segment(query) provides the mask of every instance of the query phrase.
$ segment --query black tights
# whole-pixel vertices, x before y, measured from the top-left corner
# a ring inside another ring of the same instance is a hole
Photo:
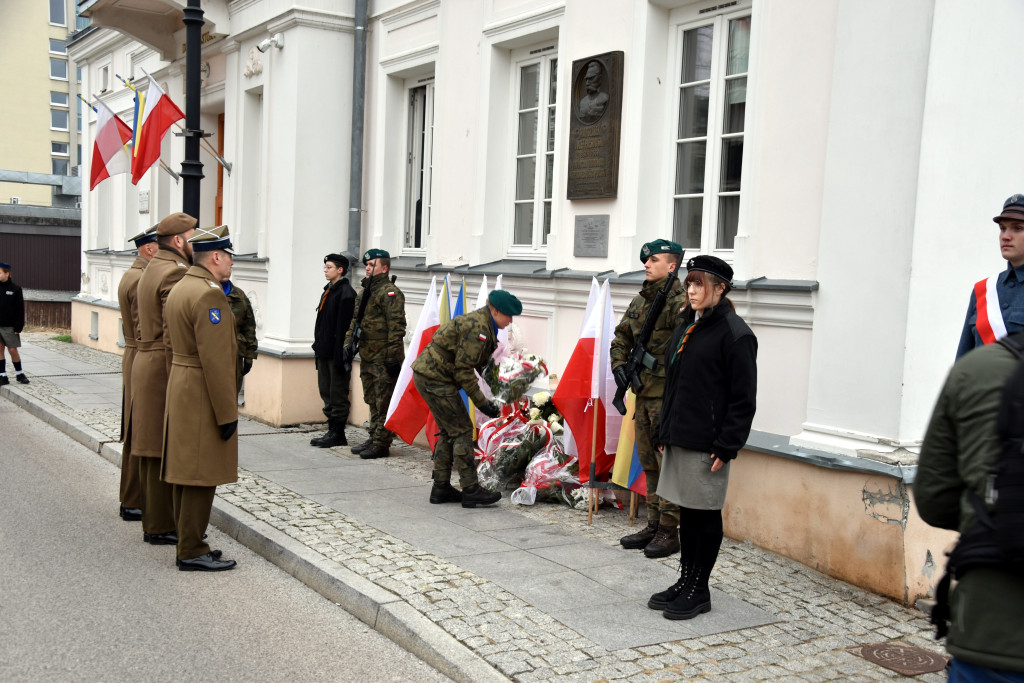
[[[681,566],[684,577],[695,567],[701,569],[697,573],[698,585],[702,583],[705,588],[707,584],[707,578],[715,564],[724,535],[721,510],[703,510],[679,507],[680,516],[679,531],[681,550]]]

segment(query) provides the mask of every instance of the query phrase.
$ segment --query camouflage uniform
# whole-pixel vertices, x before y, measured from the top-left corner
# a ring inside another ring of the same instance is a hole
[[[363,293],[369,288],[369,297],[360,325],[362,331],[357,348],[360,358],[360,378],[362,383],[364,400],[368,406],[370,414],[369,442],[375,446],[389,447],[395,435],[384,427],[388,409],[400,366],[404,359],[404,338],[406,330],[404,295],[391,281],[390,271],[362,279]],[[346,347],[350,342],[357,321],[355,317],[345,340]]]
[[[236,323],[237,356],[236,369],[236,392],[241,390],[244,365],[245,360],[253,361],[257,356],[256,324],[252,307],[247,295],[243,291],[228,280],[222,286],[228,285],[226,295]]]
[[[456,317],[438,330],[430,343],[412,364],[415,386],[428,406],[437,424],[440,434],[433,451],[433,480],[438,483],[450,481],[453,462],[457,465],[462,489],[478,483],[474,459],[473,425],[458,391],[462,388],[476,405],[483,405],[488,402],[478,386],[475,371],[482,370],[496,348],[496,328],[488,307],[484,306],[468,314]]]
[[[661,466],[661,455],[652,440],[652,435],[657,433],[665,383],[665,369],[661,362],[676,325],[675,318],[684,305],[687,297],[678,279],[670,292],[647,345],[647,351],[659,361],[654,370],[643,367],[640,372],[643,388],[636,400],[635,415],[635,436],[638,454],[647,482],[647,494],[646,503],[649,522],[658,522],[665,527],[678,527],[679,513],[678,506],[663,499],[656,495]],[[638,296],[634,297],[622,319],[615,329],[615,337],[609,349],[612,368],[625,363],[628,359],[655,295],[665,284],[664,278],[656,282],[645,282]]]

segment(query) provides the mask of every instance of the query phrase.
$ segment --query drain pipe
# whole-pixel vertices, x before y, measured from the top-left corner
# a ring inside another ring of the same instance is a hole
[[[358,257],[361,255],[361,214],[363,159],[365,92],[367,10],[368,0],[355,0],[355,11],[353,62],[354,66],[353,81],[352,121],[350,169],[348,251]]]

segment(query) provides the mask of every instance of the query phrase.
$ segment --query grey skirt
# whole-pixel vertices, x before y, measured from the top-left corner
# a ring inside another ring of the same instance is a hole
[[[669,445],[664,448],[660,475],[656,493],[661,497],[682,507],[705,510],[721,510],[725,504],[731,462],[727,460],[724,466],[716,472],[711,471],[713,460],[711,454]]]

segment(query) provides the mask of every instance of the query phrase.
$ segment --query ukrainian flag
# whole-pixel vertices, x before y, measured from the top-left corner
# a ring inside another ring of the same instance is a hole
[[[634,416],[636,399],[632,390],[628,390],[626,396],[626,403],[627,411],[622,420],[619,439],[614,464],[612,469],[611,482],[644,496],[647,496],[646,475],[640,463],[635,438]]]

